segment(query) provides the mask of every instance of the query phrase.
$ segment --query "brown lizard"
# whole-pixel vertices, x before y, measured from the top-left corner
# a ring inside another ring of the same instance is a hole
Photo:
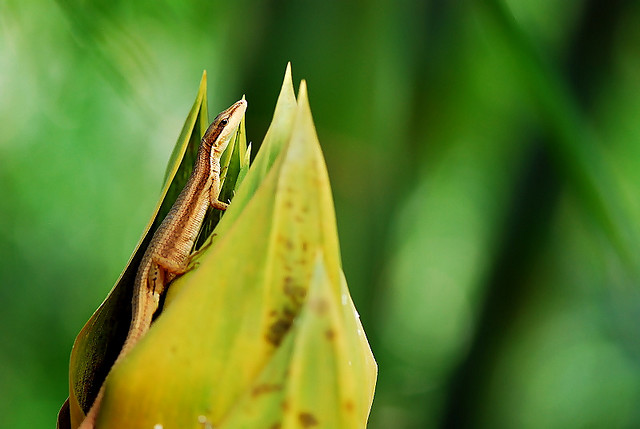
[[[233,133],[238,126],[246,110],[247,104],[244,99],[237,102],[216,117],[203,136],[197,153],[193,172],[170,210],[154,234],[143,256],[136,275],[132,300],[132,313],[130,327],[126,339],[114,365],[118,364],[147,332],[160,302],[160,298],[169,282],[187,270],[191,252],[208,207],[225,210],[228,204],[218,200],[220,191],[220,159]],[[94,429],[104,394],[105,384],[104,381],[98,394],[79,429]]]

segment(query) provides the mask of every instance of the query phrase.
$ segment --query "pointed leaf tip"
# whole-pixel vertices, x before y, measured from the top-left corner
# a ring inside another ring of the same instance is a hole
[[[301,104],[303,102],[308,105],[309,104],[308,97],[308,90],[306,80],[302,79],[300,85],[297,100],[298,100],[298,104]]]
[[[292,74],[291,67],[291,63],[289,62],[286,67],[285,74],[281,88],[281,96],[285,91],[285,90],[289,91],[290,88],[291,93],[295,93],[293,86]]]
[[[203,71],[199,87],[199,92],[206,92],[207,84],[207,74],[206,70],[203,70]]]

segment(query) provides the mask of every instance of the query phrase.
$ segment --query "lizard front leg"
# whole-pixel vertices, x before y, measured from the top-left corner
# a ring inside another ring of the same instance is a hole
[[[219,201],[219,196],[221,188],[219,173],[212,173],[212,181],[210,189],[210,205],[214,208],[220,210],[226,210],[229,204]]]

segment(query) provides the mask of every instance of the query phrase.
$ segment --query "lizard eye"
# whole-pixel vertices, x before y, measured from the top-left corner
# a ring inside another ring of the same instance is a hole
[[[228,120],[225,118],[226,119],[222,119],[220,123],[221,126],[226,126],[228,124]]]

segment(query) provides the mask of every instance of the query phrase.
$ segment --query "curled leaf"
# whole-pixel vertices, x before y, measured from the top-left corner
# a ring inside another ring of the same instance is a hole
[[[209,123],[207,109],[206,86],[206,71],[202,77],[195,101],[186,119],[182,130],[170,159],[165,176],[165,181],[160,199],[146,228],[127,265],[107,297],[78,334],[71,352],[69,377],[70,387],[70,396],[60,412],[59,421],[69,420],[72,427],[77,427],[83,419],[108,372],[119,353],[129,328],[131,313],[131,302],[136,271],[145,250],[155,230],[169,210],[191,173],[200,141]],[[238,147],[247,147],[243,136],[238,136],[235,140]]]

